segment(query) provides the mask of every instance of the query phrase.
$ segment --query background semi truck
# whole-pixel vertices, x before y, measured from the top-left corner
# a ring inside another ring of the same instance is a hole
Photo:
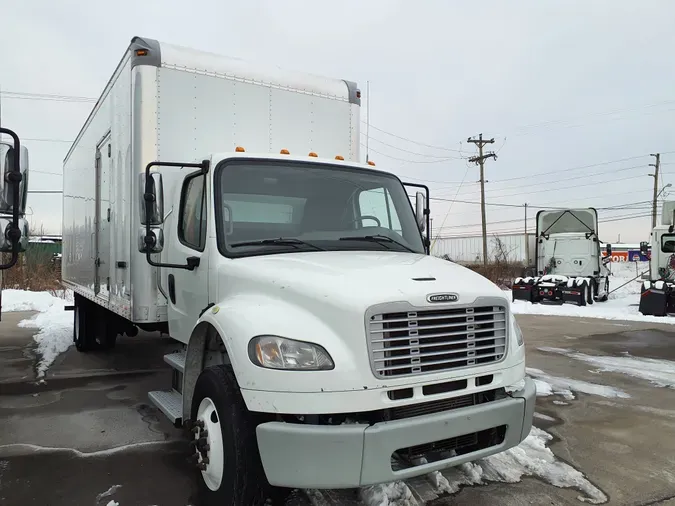
[[[2,271],[12,268],[19,260],[19,254],[25,250],[28,239],[28,225],[25,215],[27,196],[28,172],[28,149],[21,144],[19,136],[12,130],[0,127],[0,288],[0,315],[1,317],[2,286]]]
[[[535,250],[536,264],[536,275],[516,278],[512,286],[512,300],[524,300],[536,303],[572,303],[582,306],[598,301],[606,301],[609,293],[609,270],[606,265],[611,259],[611,244],[606,244],[607,258],[603,259],[601,244],[598,235],[598,220],[597,211],[592,208],[579,208],[581,209],[542,210],[537,213],[536,246]]]
[[[664,316],[675,314],[675,201],[664,201],[661,210],[661,221],[652,229],[650,237],[651,251],[649,258],[649,272],[642,284],[639,305],[639,310],[643,315]],[[642,255],[647,256],[649,252],[649,243],[643,241],[640,245]]]
[[[534,407],[535,385],[526,377],[523,335],[500,288],[464,267],[429,256],[429,191],[424,185],[404,184],[394,175],[360,162],[360,93],[355,83],[252,65],[241,61],[138,37],[133,40],[64,160],[63,280],[74,292],[74,341],[80,351],[113,347],[118,334],[136,335],[138,329],[167,332],[176,342],[176,352],[163,357],[174,373],[166,391],[149,392],[150,399],[174,424],[188,428],[204,504],[258,504],[291,488],[348,488],[408,478],[505,450],[520,443],[530,431]],[[405,187],[414,193],[414,209]]]

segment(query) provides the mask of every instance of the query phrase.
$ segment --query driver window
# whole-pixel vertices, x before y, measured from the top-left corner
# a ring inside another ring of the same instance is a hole
[[[392,230],[402,235],[402,231],[398,215],[388,191],[384,188],[376,188],[366,191],[362,191],[359,195],[359,208],[360,216],[364,218],[356,223],[358,227],[369,227],[378,226]],[[379,223],[372,218],[367,218],[367,215],[378,219]]]

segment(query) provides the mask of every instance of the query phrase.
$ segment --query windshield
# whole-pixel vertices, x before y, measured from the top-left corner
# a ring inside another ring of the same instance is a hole
[[[339,166],[304,162],[282,162],[275,160],[235,160],[219,165],[215,180],[217,233],[220,251],[227,256],[239,256],[307,251],[339,250],[404,251],[424,253],[423,242],[406,192],[399,180],[391,175]]]

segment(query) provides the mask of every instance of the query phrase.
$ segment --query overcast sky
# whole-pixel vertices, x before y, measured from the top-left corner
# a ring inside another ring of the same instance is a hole
[[[19,99],[10,92],[98,97],[132,37],[137,35],[251,60],[358,82],[365,95],[366,81],[370,81],[370,156],[379,168],[391,170],[406,179],[430,182],[433,198],[479,202],[478,168],[464,160],[476,152],[465,140],[480,133],[494,138],[498,159],[486,163],[489,232],[523,230],[525,201],[532,206],[531,217],[539,206],[605,208],[619,205],[625,210],[600,210],[600,237],[607,242],[631,242],[649,239],[649,203],[654,179],[649,177],[650,153],[662,152],[663,174],[659,186],[675,182],[675,68],[671,63],[675,42],[675,1],[520,1],[380,0],[304,1],[287,0],[231,2],[226,0],[185,3],[172,0],[106,3],[68,0],[0,0],[0,87],[2,94],[2,122],[23,137],[31,158],[31,190],[61,190],[62,158],[74,139],[93,104]],[[442,235],[473,235],[480,230],[480,205],[434,200],[432,207],[434,233]],[[61,195],[31,194],[28,201],[34,230],[44,227],[45,233],[61,233]]]

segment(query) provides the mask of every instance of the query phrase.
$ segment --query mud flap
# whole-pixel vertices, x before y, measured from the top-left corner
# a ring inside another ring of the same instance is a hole
[[[647,282],[642,284],[639,306],[639,312],[644,315],[663,316],[667,316],[668,312],[668,301],[671,291],[667,284],[663,282],[659,282],[653,283]]]
[[[512,300],[523,300],[531,302],[535,302],[537,298],[537,292],[536,285],[531,281],[527,281],[523,280],[519,281],[514,282],[512,286]]]
[[[566,286],[560,289],[561,298],[564,305],[566,303],[571,303],[580,306],[585,306],[587,301],[583,286],[578,286],[570,287]]]

